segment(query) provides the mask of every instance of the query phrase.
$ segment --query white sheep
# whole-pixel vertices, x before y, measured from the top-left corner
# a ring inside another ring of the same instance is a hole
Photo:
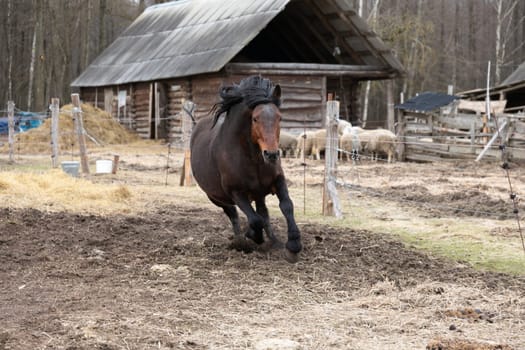
[[[371,130],[360,133],[359,135],[361,143],[361,147],[365,150],[369,152],[372,160],[377,160],[379,155],[386,155],[388,163],[391,163],[394,159],[396,148],[396,141],[397,139],[395,134],[388,130],[382,129],[377,129],[375,130]],[[364,133],[365,133],[365,138],[369,138],[364,146],[362,141]]]
[[[321,159],[321,155],[320,155],[323,150],[324,153],[326,146],[326,139],[327,133],[326,129],[320,129],[316,131],[315,131],[313,135],[312,148],[311,152],[314,157],[314,159],[320,160]]]
[[[352,152],[357,153],[368,153],[372,160],[377,160],[379,155],[386,155],[388,163],[391,163],[395,155],[396,136],[388,130],[383,129],[367,130],[357,127],[352,127],[349,133],[345,133],[341,138],[340,147],[346,156],[346,159],[349,159]]]
[[[359,134],[365,130],[359,127],[351,127],[346,130],[340,138],[339,143],[339,147],[341,150],[341,160],[344,160],[346,155],[346,160],[350,160],[352,154],[356,155],[362,152],[362,148]],[[366,134],[364,140],[364,142],[366,138]]]
[[[297,144],[296,153],[295,151],[296,158],[301,158],[302,155],[305,159],[311,155],[314,135],[314,131],[305,131],[297,136],[296,141],[297,139]]]
[[[291,133],[281,130],[280,132],[279,145],[281,152],[284,157],[288,157],[295,154],[297,147],[297,137]]]
[[[352,128],[352,124],[349,122],[345,120],[340,120],[342,119],[338,120],[338,133],[340,137],[344,135],[345,133],[349,133],[350,132]]]

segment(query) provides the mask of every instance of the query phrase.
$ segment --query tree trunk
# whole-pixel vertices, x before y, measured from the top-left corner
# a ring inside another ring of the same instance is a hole
[[[365,129],[368,117],[369,95],[370,97],[371,82],[369,79],[366,84],[363,103],[362,126]],[[376,29],[377,18],[377,14],[380,0],[374,0],[371,13],[368,21],[371,25],[373,31]],[[361,18],[362,16],[363,18],[362,3],[361,1],[359,10]]]
[[[502,41],[501,37],[502,31],[502,0],[496,0],[496,33],[495,54],[496,58],[495,67],[495,85],[499,84],[500,80],[501,71],[502,57]]]
[[[7,47],[8,69],[8,80],[7,97],[9,101],[13,101],[12,76],[12,69],[13,51],[12,28],[12,1],[8,0],[7,3]]]
[[[84,26],[85,33],[85,37],[84,39],[85,43],[84,52],[84,59],[80,68],[83,70],[89,65],[89,54],[91,53],[91,49],[90,45],[91,41],[89,37],[90,30],[91,26],[91,18],[93,10],[93,5],[92,1],[88,1],[87,3],[87,7],[86,22]]]
[[[99,7],[99,36],[98,49],[98,53],[102,52],[102,51],[106,46],[106,33],[105,18],[107,3],[106,5],[106,0],[100,0]]]
[[[38,22],[38,11],[35,10],[34,15],[34,22],[33,35],[31,49],[30,63],[29,72],[28,91],[27,102],[27,110],[30,111],[32,107],[32,96],[33,90],[34,76],[36,57],[36,52],[37,32],[39,27]],[[38,1],[34,1],[33,4],[34,8],[38,8]]]

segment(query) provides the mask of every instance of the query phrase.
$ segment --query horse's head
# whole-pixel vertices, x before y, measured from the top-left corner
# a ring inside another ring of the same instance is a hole
[[[279,147],[280,125],[281,115],[278,107],[273,103],[261,103],[254,107],[251,114],[251,136],[252,142],[258,145],[262,153],[264,161],[274,163],[279,159]],[[274,100],[279,100],[281,93],[280,85],[276,85],[273,91],[272,96]]]

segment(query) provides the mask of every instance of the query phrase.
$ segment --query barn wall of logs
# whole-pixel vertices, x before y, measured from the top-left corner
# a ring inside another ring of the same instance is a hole
[[[236,83],[249,75],[242,74],[229,74],[221,73],[199,75],[186,78],[149,82],[143,82],[109,87],[81,88],[81,98],[84,103],[89,103],[107,111],[124,126],[136,132],[144,139],[160,139],[164,138],[176,143],[181,140],[182,124],[181,111],[184,100],[191,100],[195,105],[194,115],[197,120],[209,114],[215,104],[220,100],[218,92],[221,86]],[[327,95],[330,92],[346,102],[339,114],[346,120],[349,112],[352,117],[357,113],[358,102],[357,84],[350,84],[348,90],[340,91],[335,81],[327,81],[327,77],[316,75],[309,76],[297,75],[263,75],[275,84],[280,84],[282,92],[282,102],[281,109],[282,115],[281,128],[298,134],[306,129],[315,129],[323,127]]]
[[[274,75],[265,75],[263,76],[270,79],[273,83],[281,85],[282,95],[282,100],[281,111],[282,115],[281,128],[294,132],[299,132],[305,129],[313,129],[322,127],[324,120],[324,113],[326,101],[326,79],[321,76]],[[237,83],[249,75],[234,74],[229,76],[216,74],[214,75],[205,75],[197,77],[193,77],[191,81],[192,87],[192,100],[196,105],[196,115],[197,119],[209,114],[211,109],[215,103],[219,102],[219,98],[218,91],[222,85]]]

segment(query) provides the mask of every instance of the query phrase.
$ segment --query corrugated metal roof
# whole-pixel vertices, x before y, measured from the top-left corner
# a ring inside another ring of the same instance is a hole
[[[104,86],[185,76],[218,71],[246,45],[282,10],[289,0],[260,0],[256,1],[236,0],[180,0],[147,8],[116,40],[95,59],[81,75],[74,80],[71,86]]]
[[[525,81],[525,62],[523,62],[520,66],[505,79],[500,85],[508,85],[516,83]]]
[[[281,12],[291,0],[179,0],[168,3],[149,7],[107,48],[94,60],[82,74],[73,81],[72,86],[104,86],[181,77],[205,73],[218,72],[244,48]],[[346,39],[348,44],[361,58],[365,65],[378,65],[400,72],[404,69],[395,57],[356,14],[350,8],[346,0],[337,0],[336,2],[328,1],[331,6],[324,8],[331,24],[341,33],[359,33]],[[337,13],[341,14],[340,20],[332,16]],[[311,6],[308,0],[300,6]],[[333,24],[337,19],[338,25]]]

